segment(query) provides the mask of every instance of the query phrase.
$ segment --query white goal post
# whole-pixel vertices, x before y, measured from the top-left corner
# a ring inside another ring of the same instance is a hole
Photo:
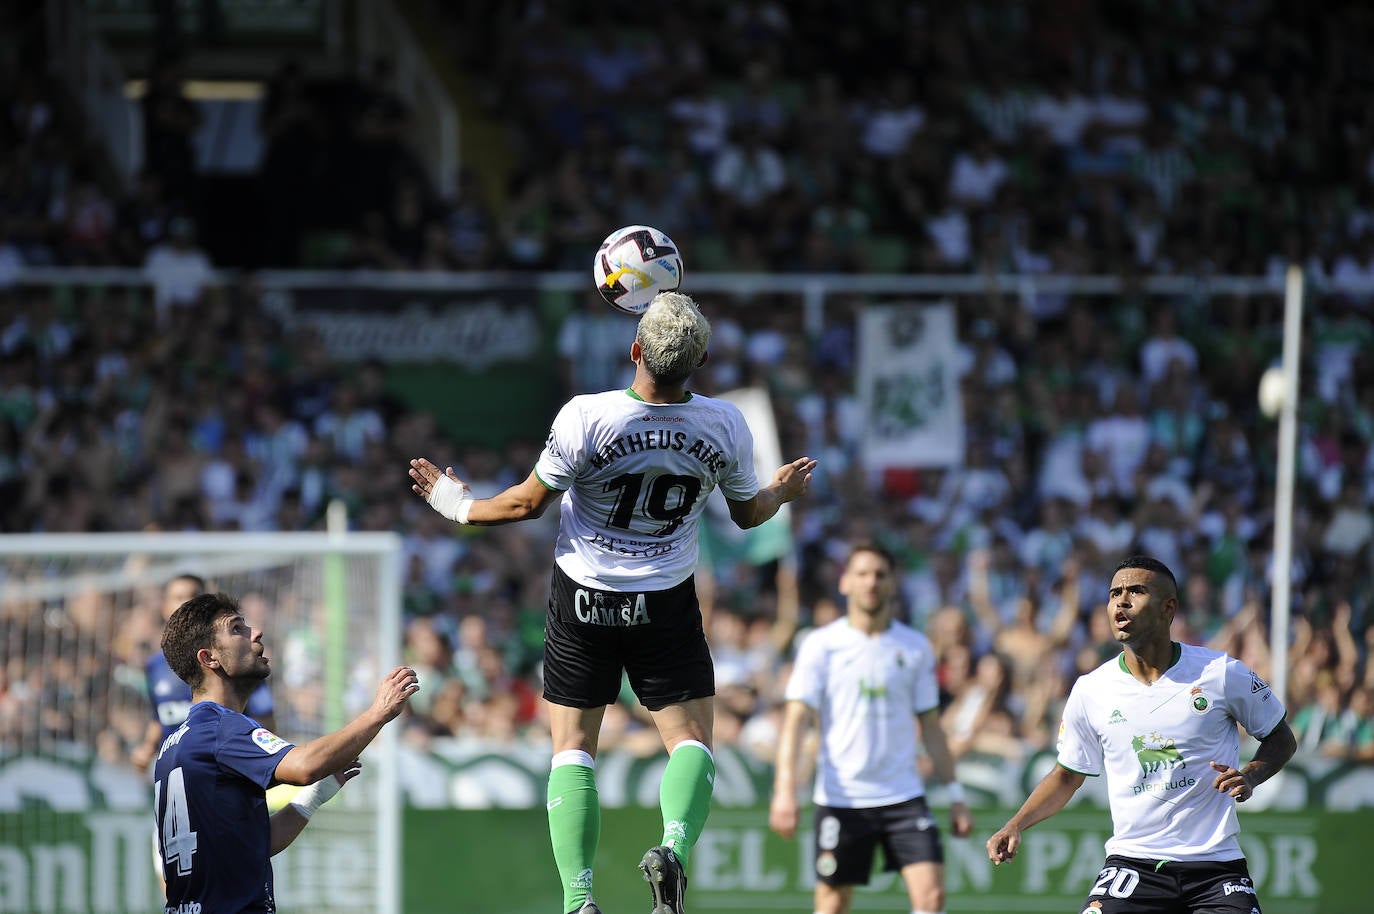
[[[128,755],[151,719],[143,663],[159,647],[161,586],[185,572],[240,600],[249,623],[264,630],[277,732],[297,744],[336,728],[370,704],[381,675],[401,661],[401,540],[393,533],[111,533],[0,535],[0,830],[0,908],[17,911],[122,914],[161,909],[153,870],[151,784],[147,772],[136,769]],[[321,810],[297,841],[273,860],[280,910],[329,914],[398,914],[401,909],[401,802],[398,776],[399,726],[393,723],[364,754],[364,773]]]

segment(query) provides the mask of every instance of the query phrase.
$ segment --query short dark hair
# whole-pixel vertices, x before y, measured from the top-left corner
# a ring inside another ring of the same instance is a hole
[[[221,618],[241,615],[241,610],[237,601],[223,593],[212,594],[202,593],[183,603],[168,620],[161,641],[161,647],[170,667],[194,692],[200,689],[205,675],[197,658],[198,650],[212,648],[215,642],[216,624]]]
[[[895,572],[897,568],[896,558],[892,552],[880,543],[874,540],[861,540],[852,545],[846,557],[845,564],[846,569],[854,557],[861,553],[870,553],[876,555],[883,560],[891,571]]]
[[[1168,567],[1162,562],[1154,557],[1141,554],[1129,556],[1121,561],[1115,569],[1114,574],[1124,569],[1142,569],[1166,577],[1171,584],[1176,596],[1178,592],[1178,586],[1176,578]]]

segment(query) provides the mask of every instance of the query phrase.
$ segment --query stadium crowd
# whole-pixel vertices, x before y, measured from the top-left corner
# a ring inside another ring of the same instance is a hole
[[[1374,762],[1374,290],[1357,285],[1374,278],[1374,125],[1368,117],[1370,12],[1358,3],[1320,10],[1267,2],[863,4],[832,17],[832,2],[713,4],[675,3],[655,33],[609,28],[626,4],[608,3],[574,28],[555,4],[430,4],[429,15],[483,104],[470,116],[498,121],[512,168],[471,161],[453,201],[435,198],[390,145],[364,208],[345,215],[350,241],[327,265],[420,269],[583,268],[589,251],[613,225],[650,222],[679,240],[691,270],[1105,273],[1136,280],[1148,274],[1273,276],[1297,260],[1309,277],[1299,436],[1288,701],[1301,752]],[[835,579],[849,543],[872,536],[901,556],[903,612],[938,648],[945,718],[956,753],[1017,756],[1049,743],[1070,682],[1113,650],[1100,609],[1115,560],[1146,551],[1173,567],[1185,591],[1177,637],[1229,650],[1267,678],[1276,427],[1256,410],[1258,377],[1279,355],[1279,295],[1182,296],[1169,302],[1129,290],[1121,296],[956,295],[967,455],[959,467],[873,475],[862,464],[853,321],[868,299],[830,299],[821,333],[798,334],[794,299],[702,296],[716,335],[701,392],[763,384],[771,393],[785,452],[819,457],[814,497],[793,507],[797,562],[753,568],[718,559],[703,567],[719,690],[717,737],[770,755],[782,684],[798,637],[838,612]],[[406,651],[426,687],[413,703],[410,738],[544,739],[537,680],[551,522],[461,532],[409,497],[404,469],[412,455],[446,455],[482,494],[526,475],[540,442],[479,449],[387,392],[385,365],[336,365],[306,327],[287,333],[268,313],[250,271],[226,289],[206,291],[212,256],[196,245],[197,223],[193,175],[149,172],[126,200],[103,184],[68,110],[41,80],[13,79],[5,99],[0,161],[0,531],[318,529],[328,500],[343,498],[356,529],[401,531],[406,541]],[[103,290],[24,285],[24,265],[145,264],[154,305]],[[277,90],[285,173],[320,123],[288,67]],[[631,700],[609,712],[601,744],[657,752],[657,738]],[[377,94],[376,134],[391,137],[405,112]],[[572,308],[562,337],[569,353],[592,312]],[[568,393],[618,383],[567,372]],[[288,224],[282,258],[313,228]]]

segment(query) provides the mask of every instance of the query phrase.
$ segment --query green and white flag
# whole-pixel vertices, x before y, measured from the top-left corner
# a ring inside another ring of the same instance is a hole
[[[700,538],[703,559],[712,564],[723,562],[742,562],[757,565],[791,556],[793,552],[790,505],[783,505],[774,517],[758,527],[741,531],[730,519],[724,497],[714,492],[705,513]],[[760,388],[742,388],[715,395],[740,407],[753,436],[755,470],[761,486],[767,486],[783,462],[774,414],[767,390]]]
[[[858,393],[864,415],[863,459],[869,470],[959,465],[964,457],[964,422],[958,375],[958,347],[954,308],[947,304],[930,305],[904,304],[866,308],[860,316],[858,348]]]

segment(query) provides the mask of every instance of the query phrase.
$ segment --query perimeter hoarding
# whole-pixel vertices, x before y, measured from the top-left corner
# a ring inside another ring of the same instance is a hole
[[[409,914],[544,914],[560,909],[561,897],[542,810],[408,811],[405,822],[406,873],[403,909]],[[1067,811],[1026,832],[1026,844],[1016,861],[994,868],[982,847],[988,836],[1011,814],[1011,809],[978,809],[974,834],[966,840],[946,840],[947,912],[1079,912],[1103,862],[1103,845],[1111,825],[1106,811]],[[1370,909],[1361,874],[1360,838],[1370,822],[1369,813],[1303,813],[1269,811],[1242,816],[1243,843],[1265,914],[1362,914]],[[767,808],[714,810],[688,867],[690,910],[726,914],[812,910],[809,832],[788,843],[767,829]],[[659,841],[662,826],[657,810],[626,806],[605,811],[596,868],[595,898],[605,911],[647,910],[649,894],[636,866],[645,848]],[[905,892],[895,874],[880,873],[855,899],[854,911],[910,911]]]
[[[410,914],[545,914],[561,904],[541,800],[548,757],[537,747],[450,753],[406,751],[402,781],[407,795],[402,824],[403,910]],[[151,864],[151,795],[139,772],[89,759],[14,757],[0,760],[0,914],[142,914],[158,908]],[[1241,808],[1242,840],[1265,914],[1355,914],[1369,910],[1361,854],[1374,807],[1374,767],[1297,762]],[[1078,912],[1098,872],[1110,816],[1087,787],[1067,810],[1029,831],[1019,859],[999,868],[988,863],[982,844],[1014,808],[974,786],[976,832],[967,840],[946,840],[949,912]],[[692,910],[723,912],[809,911],[810,904],[809,836],[786,842],[767,830],[768,767],[727,746],[719,748],[716,806],[690,864]],[[643,910],[648,895],[636,866],[642,853],[661,836],[656,787],[664,758],[636,759],[613,751],[597,761],[604,811],[595,893],[606,911]],[[323,910],[369,914],[367,844],[350,831],[348,805],[335,800],[289,851],[274,860],[282,914]],[[857,898],[855,910],[906,911],[906,900],[894,877],[883,873]],[[1023,795],[1042,773],[1043,758],[1001,768],[1005,796]]]

